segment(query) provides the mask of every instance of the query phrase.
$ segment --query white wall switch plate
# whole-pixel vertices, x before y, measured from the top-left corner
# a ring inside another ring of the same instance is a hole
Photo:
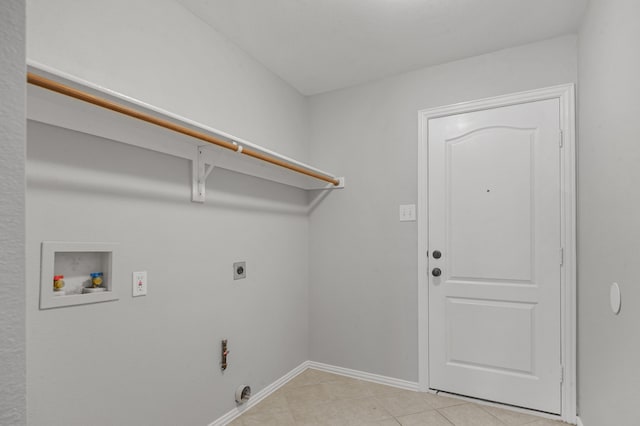
[[[400,205],[399,208],[399,213],[400,221],[416,221],[416,205],[414,204],[410,204],[406,205]]]
[[[140,272],[133,272],[132,291],[133,297],[142,296],[147,295],[147,271],[142,271]]]

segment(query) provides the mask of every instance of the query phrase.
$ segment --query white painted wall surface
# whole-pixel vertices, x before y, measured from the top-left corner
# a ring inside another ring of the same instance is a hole
[[[637,407],[640,396],[640,372],[638,368],[640,309],[640,264],[637,258],[640,251],[640,192],[637,187],[640,180],[640,148],[637,143],[640,132],[640,56],[638,52],[640,3],[632,0],[591,0],[579,36],[579,73],[578,216],[578,304],[579,308],[578,337],[579,368],[578,373],[578,401],[580,417],[586,426],[611,425],[640,425],[640,412]],[[609,290],[613,281],[619,283],[622,296],[622,309],[616,317],[609,308]]]
[[[303,191],[218,169],[209,178],[206,205],[190,203],[190,166],[187,161],[37,123],[30,123],[28,151],[27,234],[28,393],[29,423],[37,426],[53,419],[61,425],[206,425],[234,407],[234,390],[244,382],[260,390],[307,359],[307,258],[308,218],[303,211],[307,199]],[[38,307],[40,243],[45,240],[119,242],[118,273],[113,279],[121,299],[117,301],[40,311]],[[148,271],[148,296],[131,298],[131,274],[135,271]],[[220,371],[220,340],[229,338],[230,366],[224,374]],[[247,261],[247,279],[233,281],[233,261]]]
[[[398,205],[417,203],[417,153],[418,133],[417,110],[576,81],[576,37],[567,36],[420,70],[361,86],[312,97],[310,102],[312,140],[310,161],[329,170],[340,170],[347,178],[347,187],[342,191],[332,193],[311,215],[310,259],[310,354],[311,360],[418,382],[417,287],[417,222],[399,222]]]
[[[25,267],[25,106],[24,98],[25,90],[25,0],[0,1],[0,199],[0,425],[26,425],[26,390],[25,367],[26,358],[25,337],[25,291],[24,287]]]
[[[306,100],[298,92],[173,0],[85,0],[30,0],[27,5],[28,24],[27,57],[39,62],[177,114],[245,139],[302,161],[307,161],[307,127]]]
[[[190,203],[191,167],[187,161],[40,124],[30,122],[27,162],[27,217],[28,421],[34,425],[203,425],[213,421],[235,406],[234,391],[239,384],[250,384],[256,392],[308,359],[308,234],[307,197],[303,191],[218,169],[209,177],[206,205]],[[33,0],[28,5],[28,54],[29,58],[305,161],[307,155],[307,100],[172,1],[130,0],[101,1]],[[119,242],[119,270],[120,301],[39,311],[40,243],[46,240]],[[148,296],[131,298],[131,272],[148,271]],[[219,370],[221,338],[229,338],[230,366],[224,374]],[[232,262],[247,260],[247,280],[233,281]]]

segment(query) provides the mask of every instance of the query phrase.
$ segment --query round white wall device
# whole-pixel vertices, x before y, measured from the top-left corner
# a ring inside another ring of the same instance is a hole
[[[612,310],[615,315],[619,314],[621,307],[621,294],[620,289],[618,283],[614,282],[611,286],[610,293],[610,305]]]

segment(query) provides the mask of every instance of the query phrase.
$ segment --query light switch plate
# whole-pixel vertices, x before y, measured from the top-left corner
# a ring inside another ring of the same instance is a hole
[[[414,204],[409,204],[405,205],[400,205],[399,208],[399,215],[400,221],[416,221],[416,205]]]
[[[142,271],[140,272],[133,272],[132,287],[132,291],[133,297],[142,296],[147,295],[147,271]]]

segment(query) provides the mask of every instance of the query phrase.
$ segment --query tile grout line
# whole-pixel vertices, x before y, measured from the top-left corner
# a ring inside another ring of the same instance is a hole
[[[495,418],[502,423],[508,426],[508,424],[504,421],[486,409],[486,407],[491,407],[483,405],[479,404],[475,404],[479,407],[484,411]],[[517,425],[513,425],[516,426],[525,426],[539,421],[545,419],[542,417],[538,418],[534,418],[533,420],[529,420],[524,423],[520,423]],[[526,416],[533,416],[525,413],[520,413],[516,411],[512,411],[506,410],[502,408],[497,407],[493,407],[493,408],[497,408],[501,410],[504,410],[510,413],[521,414],[525,415]]]
[[[449,419],[447,415],[443,412],[439,411],[441,410],[449,407],[444,407],[440,408],[437,408],[436,411],[449,423],[454,426],[458,426],[452,421],[454,420]]]
[[[374,394],[362,394],[357,396],[336,398],[332,398],[321,403],[318,405],[329,405],[337,403],[353,401],[358,401],[373,400],[378,404],[379,404],[386,414],[380,414],[383,416],[376,420],[381,420],[389,418],[395,418],[379,401]],[[338,384],[342,383],[342,379],[337,380],[327,377],[326,379],[322,379],[316,382],[308,383],[290,388],[293,389],[299,389],[307,387],[312,387],[320,385],[325,385]],[[288,412],[294,420],[298,419],[293,413],[291,406],[291,401],[285,395],[284,397]],[[361,382],[361,380],[349,377],[347,377],[347,380],[352,381]],[[286,392],[287,384],[276,392],[284,391]],[[333,373],[322,372],[329,375],[335,374]]]
[[[442,414],[439,410],[441,409],[435,409],[438,414],[439,414],[449,423],[453,426],[457,426],[453,423],[453,421],[448,418],[443,412]],[[448,407],[444,407],[442,408],[446,408]]]
[[[481,410],[488,414],[494,418],[501,423],[505,425],[507,425],[507,423],[503,421],[492,413],[487,410],[481,405],[477,404],[477,406],[481,408]],[[525,426],[523,425],[525,424],[521,425],[519,426]]]

